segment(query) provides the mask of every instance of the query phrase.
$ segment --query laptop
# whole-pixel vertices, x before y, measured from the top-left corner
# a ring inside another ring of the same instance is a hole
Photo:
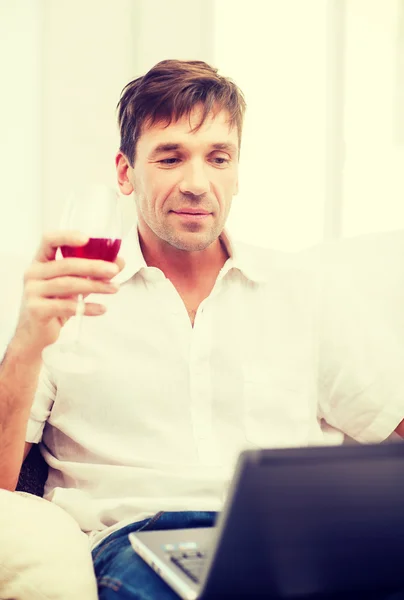
[[[278,599],[318,598],[371,599],[404,588],[404,442],[386,444],[243,451],[240,455],[225,505],[213,528],[137,532],[129,535],[132,548],[183,600],[262,597]]]

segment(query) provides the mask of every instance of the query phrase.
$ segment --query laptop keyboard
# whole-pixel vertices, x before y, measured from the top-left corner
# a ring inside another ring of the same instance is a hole
[[[206,559],[206,555],[203,549],[199,547],[196,543],[189,542],[181,544],[168,544],[164,546],[164,550],[168,555],[170,560],[180,568],[190,579],[196,583],[200,582],[202,573]]]

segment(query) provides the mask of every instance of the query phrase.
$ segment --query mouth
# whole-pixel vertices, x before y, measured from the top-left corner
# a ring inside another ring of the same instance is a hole
[[[199,212],[191,211],[193,212],[179,211],[172,211],[174,214],[181,218],[198,220],[205,219],[210,216],[211,216],[211,213],[205,212]]]

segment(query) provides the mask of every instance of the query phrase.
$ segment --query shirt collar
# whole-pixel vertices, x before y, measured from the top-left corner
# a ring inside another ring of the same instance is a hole
[[[268,275],[265,273],[264,266],[259,258],[262,258],[265,250],[257,248],[245,243],[236,241],[225,228],[219,237],[226,249],[229,256],[221,272],[222,278],[230,269],[235,269],[242,273],[248,280],[258,283],[265,283],[268,279]],[[136,222],[122,240],[120,255],[125,261],[125,268],[114,278],[117,282],[122,283],[126,282],[138,273],[142,269],[150,270],[155,268],[148,266],[144,258],[141,248],[139,238],[138,224]]]

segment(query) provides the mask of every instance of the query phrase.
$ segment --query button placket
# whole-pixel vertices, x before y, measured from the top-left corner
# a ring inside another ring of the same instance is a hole
[[[214,449],[215,444],[213,438],[212,415],[212,393],[210,359],[211,346],[210,341],[210,332],[209,323],[204,322],[202,327],[199,321],[199,326],[194,328],[190,345],[189,375],[190,383],[191,412],[195,442],[201,462],[205,464],[215,464],[217,454]]]

